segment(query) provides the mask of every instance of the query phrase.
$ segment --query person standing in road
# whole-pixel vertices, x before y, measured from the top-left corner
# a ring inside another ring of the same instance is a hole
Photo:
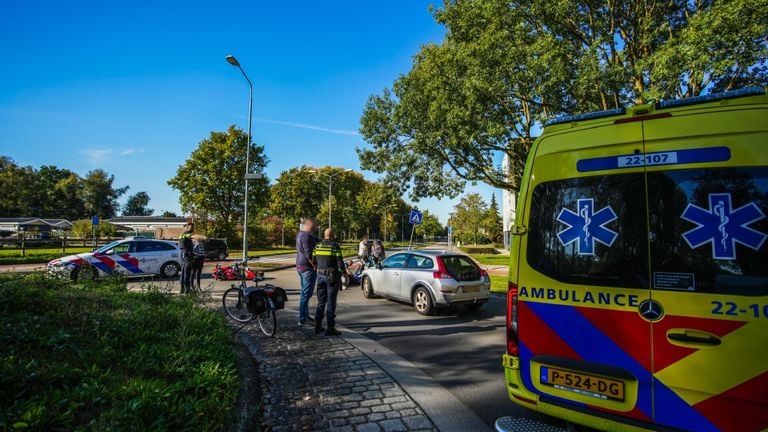
[[[299,305],[299,326],[305,325],[306,321],[314,321],[309,315],[309,302],[314,292],[315,285],[317,278],[317,268],[312,256],[313,251],[319,240],[312,234],[316,227],[316,222],[314,218],[305,218],[302,225],[302,228],[297,235],[296,240],[296,269],[300,279],[301,289]]]
[[[384,260],[386,255],[384,247],[382,241],[377,239],[374,242],[372,246],[372,250],[371,254],[374,265],[376,265],[380,263]]]
[[[192,235],[195,226],[193,222],[189,221],[184,227],[184,231],[179,238],[179,243],[181,267],[180,275],[181,291],[181,295],[191,291],[191,284],[192,264],[194,255],[193,248]]]
[[[365,267],[367,263],[370,256],[370,251],[368,246],[369,236],[366,234],[364,234],[361,239],[360,243],[358,245],[358,259],[359,257],[361,267]]]
[[[191,284],[196,290],[201,290],[201,277],[206,253],[204,244],[205,236],[201,235],[192,235],[193,245],[193,257],[191,279]]]
[[[315,317],[315,334],[319,334],[325,331],[325,336],[334,336],[342,334],[335,327],[335,313],[338,293],[341,288],[341,278],[344,272],[348,277],[352,277],[345,265],[339,244],[332,240],[334,231],[328,227],[324,232],[324,240],[316,246],[313,252],[313,256],[317,265],[317,290],[318,302]],[[324,315],[327,320],[327,329],[321,327]]]

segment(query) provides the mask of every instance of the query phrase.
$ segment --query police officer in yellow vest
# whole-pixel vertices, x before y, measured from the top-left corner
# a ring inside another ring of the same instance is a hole
[[[313,257],[317,265],[317,296],[318,302],[315,317],[315,333],[319,334],[324,331],[326,336],[332,336],[341,334],[335,328],[335,313],[338,293],[341,288],[341,277],[343,272],[351,276],[345,265],[339,244],[333,241],[333,230],[329,228],[324,231],[324,237],[321,243],[317,244],[313,252]],[[327,319],[327,329],[323,329],[322,324],[324,315]]]

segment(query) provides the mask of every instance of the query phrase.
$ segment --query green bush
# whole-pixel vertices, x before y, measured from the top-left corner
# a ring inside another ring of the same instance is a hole
[[[194,299],[172,297],[156,292],[138,293],[126,291],[124,280],[112,278],[87,284],[73,284],[36,275],[25,276],[0,275],[0,364],[0,430],[228,430],[231,423],[231,411],[239,384],[229,328],[221,315],[197,307]]]
[[[488,245],[480,245],[474,246],[468,245],[464,245],[459,248],[467,254],[497,254],[498,252],[492,243]]]

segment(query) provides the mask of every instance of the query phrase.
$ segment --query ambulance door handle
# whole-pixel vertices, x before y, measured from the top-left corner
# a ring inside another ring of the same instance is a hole
[[[721,339],[713,334],[706,332],[697,330],[685,329],[672,329],[667,332],[667,337],[673,344],[685,346],[694,345],[702,345],[717,346],[721,344]]]

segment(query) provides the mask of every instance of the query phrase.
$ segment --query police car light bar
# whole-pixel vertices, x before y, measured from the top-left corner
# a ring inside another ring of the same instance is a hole
[[[749,96],[764,95],[766,94],[764,89],[757,87],[748,87],[741,89],[728,91],[700,96],[672,100],[662,101],[656,104],[656,109],[671,108],[685,106],[703,103]]]
[[[545,121],[544,126],[548,126],[579,121],[590,120],[614,116],[626,114],[626,108],[621,107],[609,110],[592,112],[581,114],[556,117]]]

